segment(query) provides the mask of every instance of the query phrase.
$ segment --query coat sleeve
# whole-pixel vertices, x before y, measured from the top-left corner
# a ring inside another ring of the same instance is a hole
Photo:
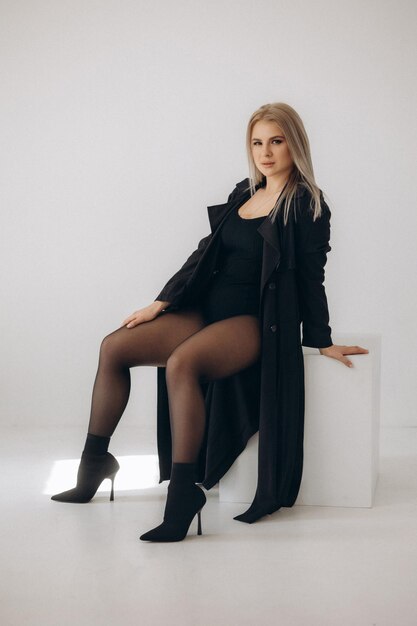
[[[327,299],[324,285],[327,254],[332,248],[329,244],[330,236],[330,224],[331,212],[321,193],[322,215],[313,222],[313,210],[308,207],[304,206],[297,218],[297,285],[302,327],[302,345],[307,347],[324,348],[332,345],[331,330],[329,323],[329,313]]]
[[[199,241],[197,248],[195,249],[180,268],[168,281],[156,297],[155,300],[169,302],[171,306],[175,306],[179,300],[202,255],[212,238],[213,234],[212,232]],[[229,194],[227,202],[230,202],[238,191],[236,186],[235,189]]]

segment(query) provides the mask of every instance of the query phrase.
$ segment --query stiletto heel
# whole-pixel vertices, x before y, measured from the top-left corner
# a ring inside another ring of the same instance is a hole
[[[110,501],[114,501],[114,480],[117,473],[117,471],[110,476],[108,477],[111,479],[112,483],[111,491],[110,496]]]
[[[198,513],[198,529],[197,533],[198,535],[202,535],[201,518],[201,508],[200,511]]]
[[[114,501],[114,478],[121,467],[115,457],[108,452],[105,454],[86,454],[83,452],[77,475],[77,483],[75,488],[53,495],[50,499],[58,501],[65,502],[84,503],[88,502],[93,498],[102,482],[107,478],[112,479],[112,485],[110,497],[110,501]]]

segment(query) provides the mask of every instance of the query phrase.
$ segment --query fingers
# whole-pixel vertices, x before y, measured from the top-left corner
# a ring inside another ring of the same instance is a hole
[[[348,367],[353,367],[353,363],[347,358],[343,355],[350,354],[348,355],[359,354],[365,354],[369,353],[369,350],[360,346],[339,346],[342,348],[342,352],[339,357],[339,359],[342,363]]]
[[[123,326],[127,324],[128,325],[135,320],[135,316],[133,313],[132,315],[126,318],[122,323]]]
[[[123,323],[127,328],[132,328],[143,322],[151,321],[153,319],[158,315],[155,310],[149,307],[145,307],[145,308],[134,312],[134,313],[125,319]]]
[[[136,311],[131,315],[124,320],[123,323],[124,327],[126,324],[127,328],[131,328],[135,326],[142,321],[142,316],[140,315],[140,311]]]
[[[344,348],[348,348],[348,352],[343,351],[345,352],[343,353],[352,354],[364,354],[369,353],[369,349],[363,348],[359,346],[347,346]],[[353,362],[348,359],[343,356],[342,356],[340,360],[347,366],[349,367],[353,367]]]
[[[134,320],[137,315],[140,311],[136,310],[123,321],[123,324],[129,323],[130,321]]]
[[[345,349],[344,350],[345,346],[339,346],[337,347],[342,349],[342,351],[338,350],[336,350],[331,353],[327,353],[324,355],[339,361],[348,367],[353,367],[353,363],[347,358],[344,355],[344,353],[347,353]]]
[[[327,348],[321,349],[321,353],[328,357],[333,358],[340,361],[349,368],[353,367],[353,363],[345,355],[361,354],[365,354],[369,353],[369,350],[360,346],[355,346],[337,345],[333,344],[333,345]]]
[[[126,327],[128,328],[132,328],[147,320],[147,319],[144,318],[143,315],[137,315],[128,323]]]
[[[331,346],[332,347],[336,347],[343,354],[356,354],[369,353],[369,350],[360,346],[337,345]]]
[[[342,346],[345,348],[344,352],[348,354],[356,354],[369,353],[369,350],[365,348],[363,348],[359,346]]]
[[[353,367],[353,363],[348,358],[343,355],[348,354],[349,354],[349,346],[333,346],[337,349],[336,350],[332,352],[334,353],[327,355],[339,361],[348,367]],[[352,352],[353,355],[356,352]]]

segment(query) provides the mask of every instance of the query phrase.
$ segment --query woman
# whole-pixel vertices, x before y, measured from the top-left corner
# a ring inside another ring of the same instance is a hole
[[[201,511],[207,500],[197,481],[208,489],[221,478],[247,443],[248,438],[259,429],[259,466],[257,494],[249,510],[235,519],[250,523],[269,513],[294,503],[301,479],[304,394],[302,345],[317,347],[323,355],[353,366],[345,355],[369,352],[358,346],[333,346],[323,279],[330,234],[330,211],[314,179],[308,139],[302,121],[294,109],[283,102],[261,106],[250,118],[246,135],[250,177],[238,183],[225,204],[208,207],[212,232],[200,241],[197,248],[150,305],[137,311],[124,320],[123,326],[105,337],[101,345],[98,369],[94,385],[88,432],[74,489],[52,496],[53,500],[68,502],[89,502],[105,478],[112,479],[111,501],[113,497],[114,478],[120,465],[108,451],[109,441],[126,407],[130,390],[130,366],[151,365],[158,367],[158,448],[162,480],[170,478],[163,522],[139,538],[152,541],[178,541],[184,539],[194,516],[198,514],[198,534],[201,534]],[[215,393],[226,384],[236,384],[224,394]],[[303,341],[299,340],[300,322],[303,326]]]

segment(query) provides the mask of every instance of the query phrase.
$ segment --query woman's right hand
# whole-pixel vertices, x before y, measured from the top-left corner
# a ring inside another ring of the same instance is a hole
[[[150,321],[156,318],[162,310],[166,308],[170,303],[156,300],[148,306],[136,311],[128,317],[123,321],[122,325],[126,325],[127,328],[132,328],[141,323],[145,322]]]

